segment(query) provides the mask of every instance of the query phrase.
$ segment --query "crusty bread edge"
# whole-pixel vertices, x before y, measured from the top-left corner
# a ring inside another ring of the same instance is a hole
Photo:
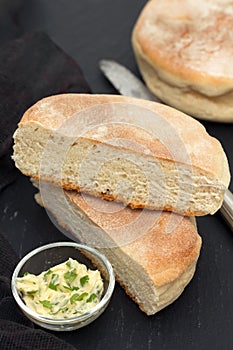
[[[192,253],[195,252],[195,258],[181,275],[179,275],[176,279],[172,280],[166,284],[162,285],[161,287],[157,286],[156,288],[158,292],[159,297],[174,287],[178,281],[183,280],[183,283],[175,289],[175,294],[173,290],[173,295],[172,299],[166,301],[153,307],[153,311],[148,310],[144,307],[142,302],[140,302],[136,296],[132,294],[124,282],[120,279],[118,275],[115,276],[116,280],[121,286],[128,296],[138,305],[141,310],[149,316],[153,315],[172,303],[179,297],[192,278],[194,274],[196,266],[197,261],[200,253],[201,243],[201,237],[197,234],[196,244],[190,254],[194,254]],[[51,213],[56,220],[58,224],[66,230],[71,231],[67,224],[63,222],[52,213]],[[36,202],[43,207],[43,203],[40,196],[40,193],[36,193],[35,198]],[[195,223],[195,219],[191,217],[191,220]],[[105,254],[104,250],[107,248],[103,248],[103,254]],[[164,290],[159,293],[160,288]],[[34,186],[38,186],[34,182]],[[97,267],[101,270],[100,266]],[[92,224],[95,225],[95,223]]]
[[[149,90],[156,96],[169,105],[181,111],[199,119],[203,120],[219,122],[232,123],[233,119],[233,106],[229,107],[229,101],[233,100],[233,94],[232,90],[226,93],[215,96],[208,96],[195,89],[196,90],[190,88],[191,81],[182,81],[182,87],[176,84],[177,76],[174,76],[173,83],[162,78],[161,74],[159,74],[160,70],[150,58],[144,54],[142,49],[137,39],[136,27],[135,25],[132,35],[132,46],[139,69]],[[149,66],[150,74],[146,72]]]

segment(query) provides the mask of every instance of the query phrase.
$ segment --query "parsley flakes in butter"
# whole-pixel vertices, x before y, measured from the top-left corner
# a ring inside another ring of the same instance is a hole
[[[85,265],[81,264],[75,260],[69,258],[69,260],[63,263],[53,267],[37,276],[26,272],[23,277],[17,278],[16,285],[18,291],[21,295],[26,305],[35,312],[46,317],[59,319],[64,318],[70,318],[81,315],[96,305],[100,301],[103,291],[103,282],[99,271],[87,269]]]

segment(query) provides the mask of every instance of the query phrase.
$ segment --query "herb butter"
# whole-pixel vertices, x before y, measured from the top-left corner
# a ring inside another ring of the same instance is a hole
[[[69,258],[69,260],[65,262],[53,267],[37,276],[26,272],[23,277],[17,278],[16,285],[18,291],[21,295],[26,305],[38,314],[52,318],[71,318],[82,314],[96,305],[100,301],[103,291],[103,282],[99,271],[87,269],[85,265],[81,264],[75,260]]]

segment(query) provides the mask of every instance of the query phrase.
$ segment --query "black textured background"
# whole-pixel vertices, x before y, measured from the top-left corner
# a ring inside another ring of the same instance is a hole
[[[55,334],[81,349],[112,349],[165,349],[169,350],[210,349],[233,349],[233,334],[232,330],[233,316],[233,235],[219,214],[198,219],[199,231],[203,238],[203,246],[195,277],[180,298],[174,303],[153,317],[148,317],[129,299],[118,285],[108,308],[100,318],[90,325],[82,329],[68,333],[59,333]],[[51,38],[79,63],[91,88],[94,93],[115,93],[114,89],[107,82],[98,69],[98,61],[102,58],[112,58],[122,63],[138,74],[130,43],[131,30],[140,11],[146,1],[138,0],[40,0],[12,1],[14,8],[9,7],[11,2],[0,0],[0,44],[27,32],[38,29],[47,32]],[[0,221],[1,231],[21,257],[30,250],[45,243],[67,239],[52,224],[43,209],[36,205],[33,199],[34,191],[28,179],[20,175],[15,183],[4,190],[0,195]],[[220,139],[227,153],[231,167],[233,167],[233,125],[204,123],[210,133]]]

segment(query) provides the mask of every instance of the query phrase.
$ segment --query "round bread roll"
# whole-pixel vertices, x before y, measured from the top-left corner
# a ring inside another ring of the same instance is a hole
[[[152,315],[164,308],[178,298],[192,278],[194,274],[201,247],[201,238],[198,234],[194,218],[182,217],[173,213],[142,210],[133,210],[115,202],[104,202],[98,198],[85,196],[75,191],[63,191],[58,187],[51,184],[41,184],[40,191],[36,196],[36,201],[50,211],[56,219],[60,226],[81,242],[96,247],[106,256],[113,266],[117,280],[129,295],[147,315]]]
[[[164,102],[193,116],[202,119],[221,122],[233,122],[233,5],[232,0],[208,0],[204,1],[196,0],[151,0],[146,5],[138,19],[133,31],[132,40],[134,50],[141,73],[149,89]]]
[[[133,208],[142,208],[171,211],[190,216],[213,214],[221,207],[224,194],[229,185],[230,175],[227,159],[220,143],[208,134],[203,126],[196,120],[170,107],[154,102],[126,97],[110,95],[65,94],[53,96],[43,99],[26,111],[14,135],[14,153],[13,158],[17,167],[26,175],[36,179],[51,182],[68,190],[83,192],[106,199],[119,201]],[[83,126],[89,122],[97,123],[94,127],[80,134]],[[121,117],[125,122],[118,123]],[[118,122],[113,124],[113,117]]]

